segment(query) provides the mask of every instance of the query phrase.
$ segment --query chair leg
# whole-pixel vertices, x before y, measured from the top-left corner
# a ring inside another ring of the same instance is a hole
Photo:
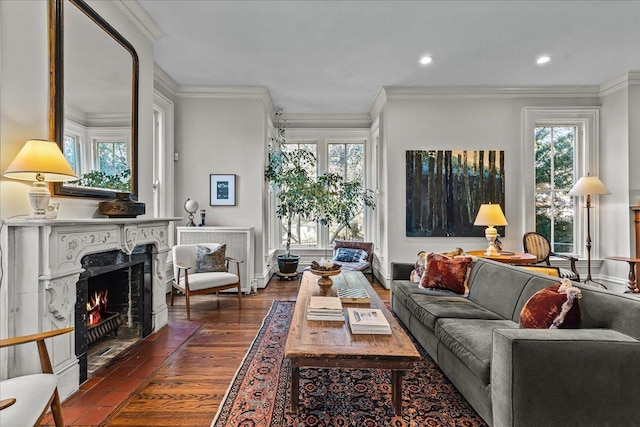
[[[54,392],[54,396],[53,400],[51,404],[51,409],[54,421],[56,427],[64,427],[64,422],[62,412],[61,403],[58,392],[57,387]]]
[[[186,303],[187,319],[190,320],[190,300],[189,293],[185,288]]]
[[[242,286],[238,285],[238,292],[239,308],[243,307],[242,306],[242,296],[241,287]]]
[[[171,291],[171,299],[170,303],[173,308],[174,303],[175,289],[175,288],[172,284]]]

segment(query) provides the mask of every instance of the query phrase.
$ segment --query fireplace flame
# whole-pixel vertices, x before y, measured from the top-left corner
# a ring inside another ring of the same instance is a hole
[[[108,289],[104,289],[102,290],[96,290],[93,295],[89,295],[88,301],[86,305],[87,313],[87,326],[97,325],[103,318],[104,315],[107,311]]]

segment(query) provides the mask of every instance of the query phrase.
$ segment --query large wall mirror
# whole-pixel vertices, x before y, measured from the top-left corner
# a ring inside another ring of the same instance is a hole
[[[54,195],[100,198],[113,198],[117,192],[137,193],[138,76],[139,72],[138,56],[133,46],[83,0],[49,0],[51,100],[50,105],[50,137],[58,142],[65,156],[75,170],[79,181],[54,184]]]

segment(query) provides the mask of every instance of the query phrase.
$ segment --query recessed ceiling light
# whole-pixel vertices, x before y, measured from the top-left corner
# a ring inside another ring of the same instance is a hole
[[[542,65],[548,63],[551,59],[551,57],[547,55],[544,55],[537,58],[536,62],[538,65]]]
[[[426,56],[421,57],[419,61],[421,65],[427,65],[433,62],[433,57],[428,55],[424,55]]]

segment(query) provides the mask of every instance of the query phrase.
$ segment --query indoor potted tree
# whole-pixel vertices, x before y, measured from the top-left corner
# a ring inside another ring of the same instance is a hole
[[[268,165],[265,171],[265,177],[275,192],[279,203],[276,209],[276,217],[284,221],[285,228],[287,235],[284,255],[277,255],[279,271],[284,274],[292,274],[296,272],[300,256],[290,254],[292,234],[293,219],[298,216],[305,219],[314,219],[317,211],[317,197],[319,190],[319,185],[313,173],[315,169],[315,155],[307,150],[299,148],[291,150],[283,150],[283,145],[285,141],[285,128],[281,118],[282,110],[277,110],[276,115],[276,136],[271,140]]]

